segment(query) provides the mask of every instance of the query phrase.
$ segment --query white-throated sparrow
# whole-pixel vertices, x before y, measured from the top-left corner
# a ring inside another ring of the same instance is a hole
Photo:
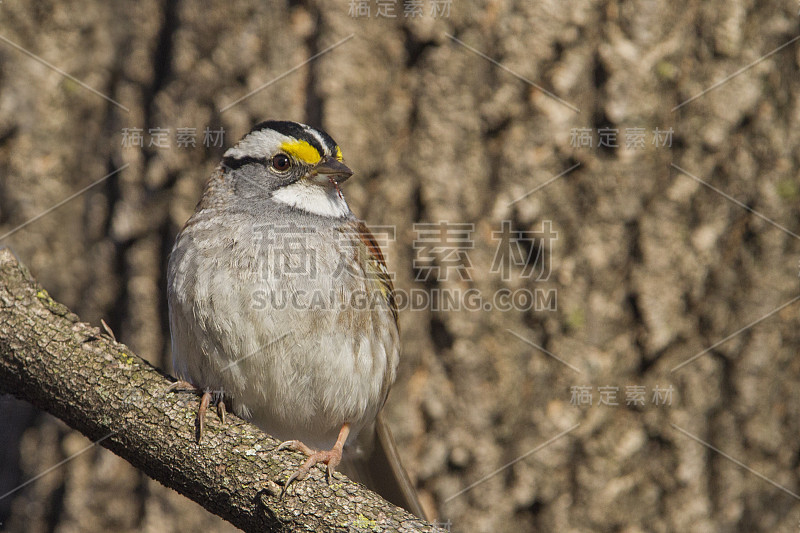
[[[390,435],[379,414],[395,377],[399,356],[399,337],[392,283],[380,249],[367,227],[350,210],[338,186],[352,175],[335,141],[324,132],[296,122],[270,121],[260,123],[224,154],[224,159],[209,180],[197,208],[177,237],[168,265],[168,296],[174,367],[178,375],[204,392],[198,417],[201,436],[206,410],[212,398],[229,401],[233,411],[280,439],[292,439],[280,445],[304,452],[310,457],[286,482],[303,478],[316,463],[327,463],[329,477],[343,457],[354,465],[346,471],[388,499],[421,516],[421,510],[399,460]]]

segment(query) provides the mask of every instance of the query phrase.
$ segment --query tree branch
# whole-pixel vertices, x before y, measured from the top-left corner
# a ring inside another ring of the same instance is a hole
[[[298,453],[274,451],[278,442],[250,424],[230,414],[223,425],[215,415],[209,413],[202,444],[195,443],[195,417],[199,399],[193,394],[167,392],[173,379],[132,353],[129,348],[89,325],[54,300],[37,283],[9,249],[0,249],[0,391],[12,394],[56,416],[91,439],[119,455],[151,477],[186,496],[245,531],[434,531],[438,530],[339,474],[329,486],[322,471],[315,468],[307,479],[295,484],[282,499],[276,480],[284,481],[303,459]]]

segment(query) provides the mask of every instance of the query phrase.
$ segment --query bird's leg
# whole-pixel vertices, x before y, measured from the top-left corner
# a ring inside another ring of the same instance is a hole
[[[204,432],[205,422],[205,417],[207,409],[210,403],[211,397],[211,392],[205,391],[202,395],[198,411],[197,418],[198,431],[197,440],[198,444],[201,440]]]
[[[178,380],[172,383],[167,389],[167,392],[180,391],[199,391],[198,387],[191,383],[187,381],[182,380]]]
[[[326,450],[316,451],[310,448],[303,443],[297,440],[292,440],[281,443],[277,449],[279,450],[289,449],[301,452],[309,456],[304,463],[296,472],[289,477],[284,487],[283,492],[285,492],[293,481],[304,479],[314,465],[319,463],[323,463],[327,465],[326,477],[329,484],[331,477],[342,458],[343,447],[348,437],[350,430],[350,423],[344,423],[337,438],[336,442],[331,450]]]
[[[226,406],[223,399],[221,397],[217,403],[217,413],[219,417],[222,424],[224,425],[225,423],[225,418]]]
[[[177,391],[192,391],[201,395],[200,403],[196,420],[197,432],[197,443],[201,441],[205,426],[205,416],[212,399],[212,395],[210,391],[205,391],[186,381],[180,380],[171,384],[167,390],[168,392]],[[223,425],[225,421],[225,405],[221,396],[217,403],[217,411]]]

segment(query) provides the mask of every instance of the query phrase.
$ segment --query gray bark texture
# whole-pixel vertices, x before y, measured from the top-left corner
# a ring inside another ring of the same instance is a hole
[[[107,334],[84,323],[37,284],[8,248],[0,251],[0,388],[61,419],[97,444],[106,447],[154,479],[192,499],[245,531],[344,531],[373,528],[403,531],[434,531],[429,525],[340,475],[328,484],[323,473],[292,485],[284,495],[276,480],[297,468],[298,456],[274,451],[280,443],[253,426],[229,414],[223,424],[207,425],[200,443],[196,441],[197,394],[190,390],[189,400],[180,400],[181,392],[170,390],[171,380]]]
[[[364,2],[371,13],[350,12],[363,2],[240,0],[213,3],[190,0],[4,2],[0,3],[0,243],[10,246],[50,294],[96,328],[104,318],[120,340],[158,369],[170,372],[164,265],[177,232],[193,210],[206,180],[226,149],[261,119],[290,119],[320,126],[336,139],[355,175],[342,186],[351,208],[371,226],[388,230],[383,246],[399,292],[429,298],[399,311],[404,356],[387,404],[387,418],[426,510],[457,532],[569,531],[797,531],[800,523],[800,330],[797,326],[800,289],[800,18],[796,1],[454,1],[446,15],[430,13],[436,2],[424,0],[422,16],[405,16],[415,2]],[[0,501],[0,528],[10,531],[229,531],[232,527],[100,447],[92,447]],[[91,441],[28,403],[4,395],[0,399],[0,495],[83,450]],[[552,290],[557,305],[490,306],[498,295]],[[481,296],[481,306],[444,307],[435,297],[463,299],[467,292]],[[123,129],[142,128],[143,146],[123,146]],[[223,146],[204,146],[205,128],[225,130]],[[178,128],[196,128],[196,146],[178,146]],[[530,241],[549,224],[558,239]],[[656,132],[672,130],[671,142],[653,143]],[[438,223],[467,235],[434,233]],[[159,146],[156,127],[167,131],[168,146]],[[513,232],[502,255],[504,222]],[[591,146],[578,143],[580,130],[590,133]]]

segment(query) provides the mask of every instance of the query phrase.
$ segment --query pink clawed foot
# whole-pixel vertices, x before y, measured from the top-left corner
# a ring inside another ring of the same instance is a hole
[[[308,456],[308,457],[301,467],[290,476],[284,486],[281,496],[285,493],[289,486],[295,481],[303,480],[308,474],[311,468],[316,465],[321,463],[327,465],[326,474],[327,483],[330,483],[332,475],[338,465],[341,461],[343,448],[349,434],[350,428],[349,423],[344,423],[340,431],[337,440],[332,449],[319,451],[310,448],[300,441],[296,440],[285,441],[278,446],[277,451],[288,449],[300,452]]]
[[[212,398],[211,392],[202,390],[193,384],[183,380],[179,380],[171,384],[167,390],[168,392],[181,391],[192,391],[201,395],[200,403],[196,420],[197,434],[197,442],[200,442],[204,433],[206,413]],[[217,403],[217,412],[223,424],[225,423],[225,403],[221,398]]]

